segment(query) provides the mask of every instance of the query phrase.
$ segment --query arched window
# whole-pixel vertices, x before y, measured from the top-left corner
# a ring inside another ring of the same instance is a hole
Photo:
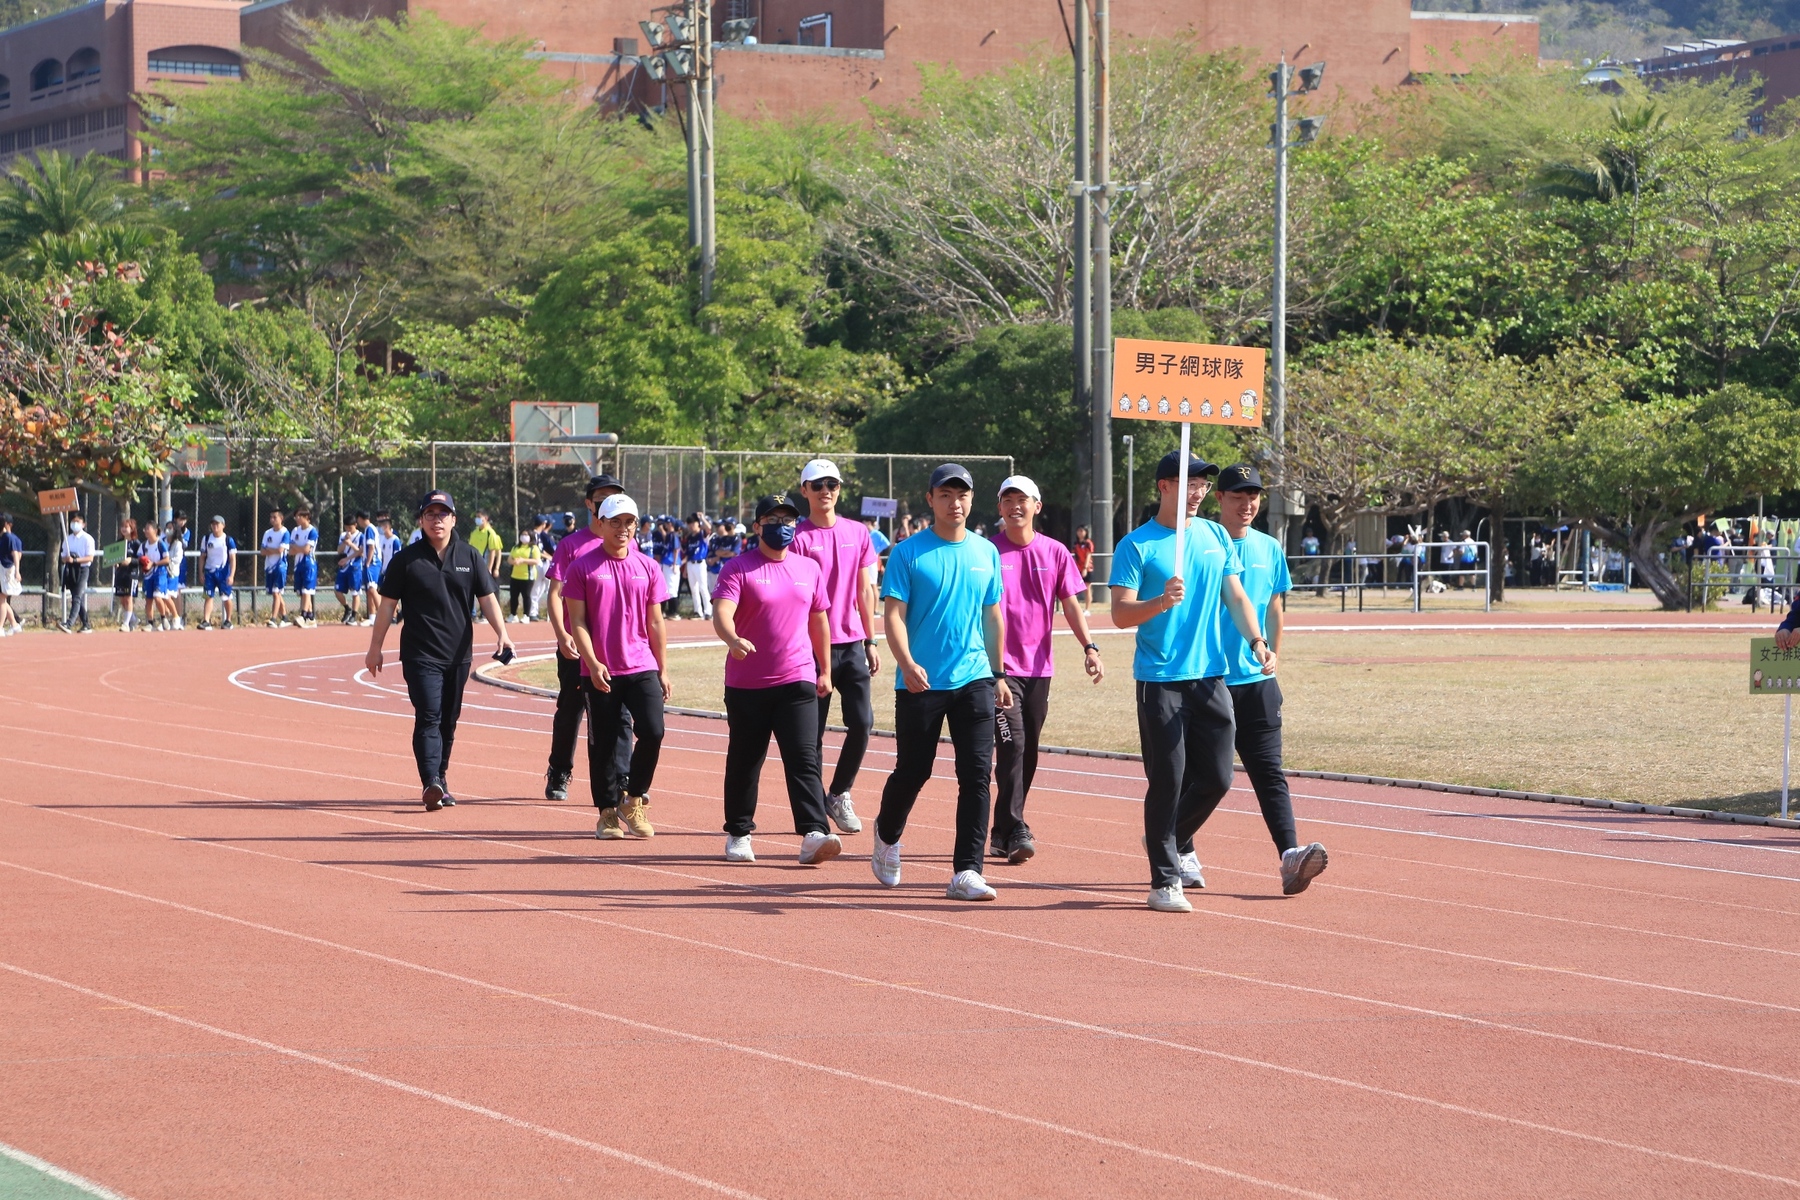
[[[98,51],[90,47],[84,47],[71,55],[67,62],[66,79],[69,86],[74,87],[98,82],[101,72],[101,59]]]
[[[33,68],[30,78],[32,92],[36,93],[62,85],[64,78],[63,64],[57,59],[46,59],[41,61]]]
[[[10,107],[11,96],[10,79],[4,75],[0,75],[0,109]]]
[[[241,77],[241,59],[235,52],[219,47],[203,45],[180,45],[154,49],[149,52],[147,66],[150,73],[218,76],[236,78]]]

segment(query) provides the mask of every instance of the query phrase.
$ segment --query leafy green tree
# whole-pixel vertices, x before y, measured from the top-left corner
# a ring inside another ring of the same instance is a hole
[[[609,188],[625,127],[561,96],[562,85],[543,74],[522,40],[489,41],[478,31],[420,12],[395,21],[352,22],[333,17],[302,24],[294,57],[253,51],[246,79],[238,86],[182,93],[146,134],[170,179],[163,185],[190,245],[214,255],[222,278],[253,281],[281,299],[302,304],[315,288],[336,288],[362,273],[400,280],[408,290],[398,298],[412,313],[460,321],[504,309],[503,293],[531,289],[611,215]]]
[[[1735,383],[1712,392],[1693,396],[1664,396],[1645,402],[1619,401],[1593,412],[1556,440],[1531,470],[1526,485],[1630,556],[1636,578],[1649,586],[1666,609],[1685,604],[1685,584],[1659,556],[1672,531],[1686,521],[1760,493],[1777,493],[1800,485],[1800,414],[1787,402]]]
[[[534,396],[527,365],[537,344],[521,320],[497,316],[481,318],[465,327],[430,321],[401,321],[402,333],[393,348],[416,361],[416,371],[394,377],[393,386],[409,405],[412,426],[420,436],[442,440],[499,441],[510,438],[510,404]]]
[[[684,215],[662,210],[622,233],[600,239],[547,281],[532,306],[527,328],[538,342],[529,370],[538,393],[558,399],[599,403],[602,425],[630,441],[709,445],[720,448],[821,449],[850,445],[850,431],[878,398],[902,385],[898,368],[884,355],[854,353],[835,343],[818,344],[808,335],[835,320],[842,303],[817,270],[818,244],[812,221],[791,202],[724,187],[718,195],[718,264],[712,302],[699,307]]]
[[[95,302],[94,285],[105,275],[132,276],[135,266],[107,269],[96,266],[84,275],[40,284],[6,279],[0,297],[6,316],[0,323],[0,491],[27,495],[40,489],[87,482],[126,496],[162,465],[180,445],[192,392],[185,376],[162,365],[159,346],[133,329],[109,323]]]

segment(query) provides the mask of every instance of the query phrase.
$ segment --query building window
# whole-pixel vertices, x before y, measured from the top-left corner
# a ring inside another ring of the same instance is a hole
[[[11,95],[9,78],[0,74],[0,111],[10,107]]]
[[[832,16],[829,12],[801,18],[798,24],[797,44],[805,46],[832,47]]]
[[[53,88],[60,88],[64,81],[63,65],[59,60],[47,59],[39,62],[33,69],[30,76],[31,90],[34,94],[41,93]]]
[[[177,74],[240,78],[242,73],[241,60],[236,53],[219,47],[196,45],[183,45],[150,50],[148,57],[148,71],[157,74]]]
[[[68,60],[66,76],[67,85],[73,87],[99,83],[101,72],[101,61],[99,53],[91,47],[85,47],[75,52]]]

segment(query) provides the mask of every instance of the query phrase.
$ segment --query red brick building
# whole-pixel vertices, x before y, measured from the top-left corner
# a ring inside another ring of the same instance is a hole
[[[166,96],[240,76],[239,45],[278,48],[290,15],[396,16],[412,9],[429,10],[454,23],[477,26],[493,37],[527,37],[548,70],[576,81],[598,98],[642,85],[628,59],[654,0],[264,0],[241,7],[230,0],[98,0],[0,33],[0,161],[41,148],[113,154],[136,164],[143,118],[130,97],[148,91]],[[916,93],[923,64],[944,64],[974,74],[1065,45],[1063,9],[1053,0],[992,0],[977,9],[945,0],[715,0],[716,18],[755,17],[758,45],[724,47],[718,57],[719,104],[738,115],[861,114],[864,100],[893,105]],[[1415,72],[1459,71],[1495,49],[1536,58],[1535,18],[1413,12],[1405,0],[1123,0],[1113,7],[1115,43],[1190,37],[1205,49],[1243,49],[1259,60],[1328,61],[1322,101],[1366,99],[1377,89],[1400,86]]]
[[[92,3],[10,29],[0,35],[0,166],[22,153],[53,149],[73,154],[106,153],[135,164],[142,154],[136,131],[142,128],[142,116],[131,97],[147,91],[178,95],[181,90],[235,78],[240,74],[238,5],[227,0],[98,0]]]

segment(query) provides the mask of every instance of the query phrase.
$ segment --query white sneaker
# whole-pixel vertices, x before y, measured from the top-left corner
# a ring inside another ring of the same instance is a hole
[[[1193,905],[1184,897],[1182,885],[1178,883],[1164,887],[1152,888],[1148,898],[1148,907],[1154,911],[1190,913],[1193,911]]]
[[[726,841],[725,861],[730,862],[755,862],[756,860],[752,845],[752,840],[749,835],[735,836],[728,835]]]
[[[374,618],[371,616],[363,619],[360,623],[362,626],[369,627],[374,626]]]
[[[842,851],[842,841],[835,835],[829,833],[816,831],[805,834],[799,856],[799,862],[804,865],[816,865],[837,857]]]
[[[1312,880],[1318,876],[1327,866],[1328,856],[1321,843],[1315,842],[1306,846],[1293,848],[1284,852],[1281,859],[1281,872],[1284,895],[1295,895],[1306,890]]]
[[[985,901],[997,899],[997,891],[987,884],[982,875],[974,870],[964,870],[956,873],[946,891],[947,898],[955,900],[972,901]]]
[[[1188,888],[1202,889],[1206,886],[1199,861],[1195,852],[1189,852],[1178,856],[1178,870],[1183,887]]]
[[[873,873],[883,887],[897,887],[901,880],[901,858],[900,851],[902,843],[885,844],[877,831],[873,836],[874,846],[870,860]]]
[[[851,798],[848,793],[829,795],[827,807],[829,817],[841,833],[854,834],[861,831],[862,823],[854,810]]]

